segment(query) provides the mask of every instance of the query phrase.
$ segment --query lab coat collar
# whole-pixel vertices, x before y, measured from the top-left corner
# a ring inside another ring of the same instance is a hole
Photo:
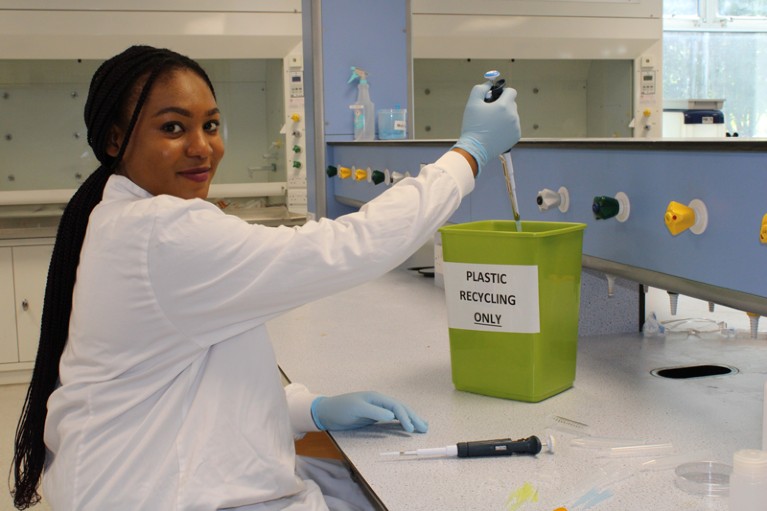
[[[138,199],[151,198],[153,195],[137,185],[125,176],[114,174],[109,177],[106,184],[103,195],[103,201],[124,200],[130,198]]]

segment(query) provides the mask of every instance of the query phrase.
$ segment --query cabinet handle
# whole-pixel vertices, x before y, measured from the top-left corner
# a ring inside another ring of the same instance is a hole
[[[26,311],[29,309],[29,303],[27,299],[24,299],[22,302],[22,308],[25,312]]]

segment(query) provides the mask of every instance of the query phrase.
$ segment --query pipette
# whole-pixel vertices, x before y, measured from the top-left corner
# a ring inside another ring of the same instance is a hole
[[[507,187],[507,191],[509,195],[514,219],[517,227],[517,232],[521,232],[522,228],[521,225],[521,217],[519,211],[515,186],[514,172],[510,152],[506,152],[499,156],[503,169]]]
[[[458,444],[442,447],[418,449],[405,451],[394,451],[381,453],[382,456],[413,457],[431,457],[435,456],[458,457],[477,457],[523,455],[536,455],[541,451],[542,447],[541,439],[534,435],[527,438],[515,440],[509,438],[481,441],[459,442]],[[554,438],[548,434],[545,444],[548,452],[554,453]]]
[[[501,161],[507,188],[507,192],[511,203],[512,211],[518,232],[522,231],[521,224],[521,220],[516,193],[513,164],[511,162],[510,149],[499,156]],[[493,82],[491,88],[486,94],[484,102],[494,102],[502,94],[505,83],[504,79],[500,78],[500,72],[496,70],[492,70],[485,73],[483,77]]]

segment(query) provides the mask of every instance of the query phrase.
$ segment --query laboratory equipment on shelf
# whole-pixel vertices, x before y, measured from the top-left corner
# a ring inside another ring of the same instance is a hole
[[[384,140],[406,139],[407,135],[407,109],[404,109],[397,105],[392,109],[382,109],[377,111],[378,133],[379,139]]]
[[[724,116],[722,110],[724,99],[691,99],[687,100],[665,100],[663,107],[663,138],[724,138],[729,135],[725,130]]]
[[[375,106],[371,99],[369,90],[368,75],[366,71],[356,66],[351,66],[352,73],[347,83],[351,83],[356,80],[360,80],[357,86],[357,97],[355,103],[348,107],[354,111],[353,121],[354,141],[369,141],[375,139]]]
[[[592,207],[592,211],[596,220],[608,219],[614,217],[620,222],[624,222],[629,218],[630,212],[630,202],[628,196],[623,192],[618,192],[615,197],[601,196],[594,197]]]
[[[540,453],[544,444],[538,436],[533,435],[527,438],[513,440],[509,438],[479,441],[460,442],[454,445],[432,448],[427,448],[404,451],[381,452],[381,456],[407,457],[432,457],[436,456],[453,457],[479,457],[525,455],[535,455]],[[544,440],[547,452],[553,453],[555,446],[554,436],[547,435]]]

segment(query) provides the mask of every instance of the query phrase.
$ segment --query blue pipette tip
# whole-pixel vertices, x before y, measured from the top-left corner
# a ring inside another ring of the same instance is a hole
[[[497,79],[500,75],[500,72],[496,70],[489,70],[491,71],[487,71],[484,75],[484,78],[489,80],[493,80]]]

